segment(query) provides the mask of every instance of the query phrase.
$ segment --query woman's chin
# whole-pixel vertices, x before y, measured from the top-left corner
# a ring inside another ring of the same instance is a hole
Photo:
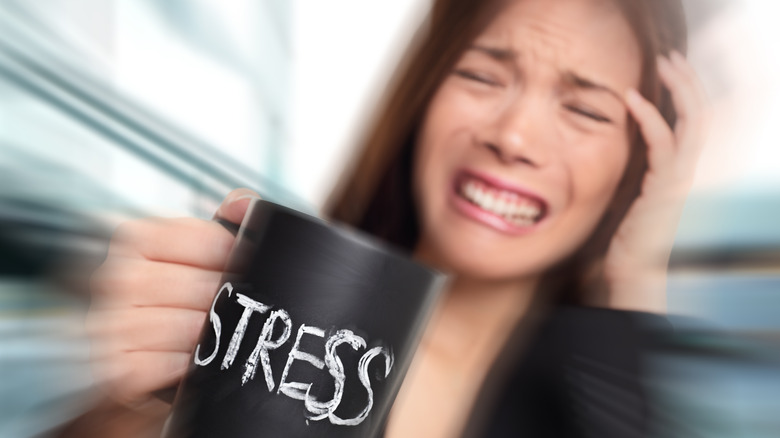
[[[489,250],[487,248],[477,249],[472,245],[465,249],[457,242],[449,241],[434,250],[419,248],[416,254],[418,259],[431,266],[458,278],[466,278],[487,283],[499,283],[516,281],[521,282],[538,278],[546,268],[538,255],[525,257],[519,254],[512,254],[497,249]],[[523,262],[524,259],[530,263]]]
[[[453,268],[450,272],[456,277],[487,283],[502,283],[517,282],[524,283],[539,277],[540,272],[529,268],[522,271],[517,265],[511,266],[501,266],[494,264],[488,264],[480,260],[457,260],[452,264]]]

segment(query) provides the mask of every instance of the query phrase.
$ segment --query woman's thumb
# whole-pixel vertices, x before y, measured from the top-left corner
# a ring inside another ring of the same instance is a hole
[[[258,199],[261,197],[255,192],[246,188],[240,188],[232,191],[227,195],[214,215],[214,219],[221,219],[236,224],[240,224],[245,216],[249,204],[252,199]]]

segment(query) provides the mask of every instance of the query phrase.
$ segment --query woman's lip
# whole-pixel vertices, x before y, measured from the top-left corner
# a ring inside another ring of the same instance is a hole
[[[547,204],[542,198],[526,190],[481,173],[465,170],[457,173],[450,190],[450,199],[451,203],[457,211],[469,218],[492,228],[503,233],[513,235],[520,235],[527,234],[536,230],[541,223],[543,223],[547,215]],[[525,197],[533,199],[541,204],[542,210],[542,215],[540,219],[532,225],[526,226],[521,226],[510,223],[502,217],[493,213],[489,212],[470,202],[459,194],[459,186],[464,178],[472,178],[479,179],[490,185],[502,190],[513,192]]]
[[[511,183],[509,183],[498,178],[485,173],[469,169],[464,169],[456,173],[458,174],[455,179],[457,185],[463,178],[469,178],[481,180],[487,184],[501,190],[515,193],[523,197],[531,199],[537,202],[541,205],[543,211],[546,211],[548,206],[546,201],[539,195],[529,190]]]

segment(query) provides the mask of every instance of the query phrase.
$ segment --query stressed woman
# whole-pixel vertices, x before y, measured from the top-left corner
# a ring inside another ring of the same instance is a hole
[[[428,327],[390,415],[386,437],[526,436],[639,436],[647,430],[647,404],[640,383],[643,320],[664,311],[666,267],[677,222],[692,177],[705,129],[705,96],[694,72],[684,59],[686,34],[679,0],[523,0],[487,1],[438,0],[361,151],[325,207],[325,216],[345,222],[408,250],[418,260],[452,274],[452,279]],[[232,243],[232,235],[217,223],[188,219],[129,222],[118,231],[104,265],[94,278],[95,304],[92,313],[97,358],[110,396],[139,409],[166,409],[152,393],[175,384],[184,373]],[[253,193],[239,189],[228,196],[215,216],[238,224]]]

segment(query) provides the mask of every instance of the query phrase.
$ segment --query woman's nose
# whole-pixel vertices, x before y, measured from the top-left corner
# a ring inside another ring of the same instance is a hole
[[[549,134],[544,133],[549,123],[543,114],[544,104],[529,98],[508,104],[496,111],[487,122],[479,141],[482,145],[495,154],[498,159],[507,164],[516,163],[523,163],[535,167],[540,167],[546,164],[548,151],[545,147],[545,143],[549,138]]]

